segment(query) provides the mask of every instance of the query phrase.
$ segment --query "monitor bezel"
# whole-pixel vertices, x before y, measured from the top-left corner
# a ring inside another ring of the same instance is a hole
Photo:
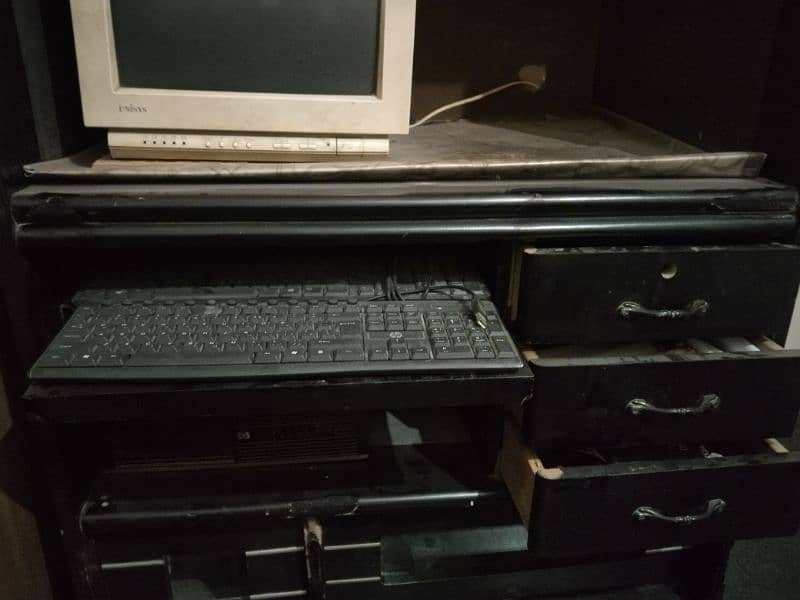
[[[376,93],[372,95],[316,95],[136,88],[120,87],[116,64],[116,53],[109,0],[70,0],[85,126],[119,129],[146,129],[153,130],[328,134],[333,135],[383,135],[407,133],[409,123],[416,0],[381,0],[381,22]]]

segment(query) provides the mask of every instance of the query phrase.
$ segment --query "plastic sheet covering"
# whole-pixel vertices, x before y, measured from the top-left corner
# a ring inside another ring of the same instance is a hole
[[[393,136],[390,155],[387,159],[341,162],[333,161],[310,163],[261,163],[202,161],[153,161],[112,159],[105,148],[94,148],[69,157],[27,165],[25,170],[28,177],[91,180],[206,180],[211,179],[277,181],[370,181],[534,178],[539,179],[597,179],[667,177],[758,177],[766,156],[760,153],[740,152],[704,152],[644,126],[608,112],[594,110],[562,116],[547,115],[530,120],[512,120],[478,123],[463,120],[425,125],[411,131],[409,136]]]

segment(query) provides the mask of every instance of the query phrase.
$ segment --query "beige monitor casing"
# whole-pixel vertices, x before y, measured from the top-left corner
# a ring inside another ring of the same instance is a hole
[[[311,95],[132,88],[120,87],[109,0],[71,0],[71,7],[85,126],[109,128],[109,148],[115,158],[177,158],[227,160],[327,160],[338,157],[378,157],[388,153],[388,134],[407,134],[409,123],[416,0],[382,0],[381,24],[376,95]]]

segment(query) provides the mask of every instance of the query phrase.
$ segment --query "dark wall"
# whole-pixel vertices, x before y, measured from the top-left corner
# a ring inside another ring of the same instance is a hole
[[[14,113],[0,117],[3,128],[22,129],[17,140],[5,155],[8,161],[20,164],[28,161],[54,158],[75,152],[98,140],[102,133],[98,130],[88,130],[83,126],[69,3],[67,0],[2,0],[2,34],[0,38],[4,51],[0,61],[11,63],[8,70],[4,69],[3,74],[11,73],[11,86],[3,101],[16,106],[15,111],[25,111],[19,125],[15,124]]]
[[[39,153],[33,113],[27,87],[27,82],[12,8],[10,0],[0,0],[0,72],[3,78],[3,84],[0,93],[0,326],[4,327],[0,340],[0,370],[3,374],[12,403],[20,391],[24,378],[17,359],[19,348],[18,343],[25,334],[19,327],[26,320],[13,312],[13,308],[24,306],[23,290],[25,286],[24,264],[13,248],[12,227],[7,207],[11,181],[19,178],[20,164],[38,159]]]
[[[469,116],[501,110],[532,112],[557,109],[563,105],[588,104],[592,95],[601,0],[497,0],[493,2],[482,0],[418,0],[417,10],[412,113],[416,119],[441,105],[519,78],[518,70],[525,65],[548,65],[548,80],[545,89],[535,96],[524,90],[510,90],[464,109]],[[458,116],[455,110],[448,118]]]
[[[50,76],[52,83],[52,92],[56,113],[56,119],[63,154],[72,154],[104,139],[104,130],[84,128],[83,121],[70,9],[68,0],[40,0],[41,16]],[[21,0],[26,3],[35,0]]]
[[[796,1],[788,0],[784,3],[778,26],[765,97],[762,106],[761,123],[756,142],[756,149],[767,152],[768,158],[765,169],[765,175],[781,181],[800,186],[800,100],[797,96],[800,92],[800,60],[797,37],[800,32],[800,7]]]
[[[722,151],[752,149],[756,140],[775,33],[783,0],[728,0],[724,2],[699,2],[695,0],[673,0],[669,2],[637,2],[629,0],[605,0],[603,6],[595,97],[597,103],[666,132],[682,140],[707,150]]]
[[[0,70],[3,80],[0,96],[0,169],[17,163],[36,159],[38,155],[33,118],[16,28],[10,0],[0,0]]]

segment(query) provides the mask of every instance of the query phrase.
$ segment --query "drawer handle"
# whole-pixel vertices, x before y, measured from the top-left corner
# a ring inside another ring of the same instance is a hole
[[[701,415],[718,410],[721,406],[721,398],[716,394],[707,394],[702,396],[700,403],[696,406],[692,407],[662,408],[655,406],[646,400],[637,398],[632,400],[627,403],[626,407],[629,412],[636,416],[647,414],[685,416]]]
[[[706,316],[710,309],[710,304],[704,300],[694,300],[682,309],[650,309],[635,301],[625,301],[620,304],[617,309],[618,314],[623,318],[629,318],[638,317],[674,320],[697,318]]]
[[[710,519],[714,515],[723,512],[726,507],[726,502],[721,499],[711,499],[708,503],[704,512],[694,515],[688,515],[670,516],[662,513],[652,507],[646,506],[639,507],[633,512],[633,516],[640,521],[651,519],[659,520],[677,524],[683,524],[688,525],[703,521]]]

